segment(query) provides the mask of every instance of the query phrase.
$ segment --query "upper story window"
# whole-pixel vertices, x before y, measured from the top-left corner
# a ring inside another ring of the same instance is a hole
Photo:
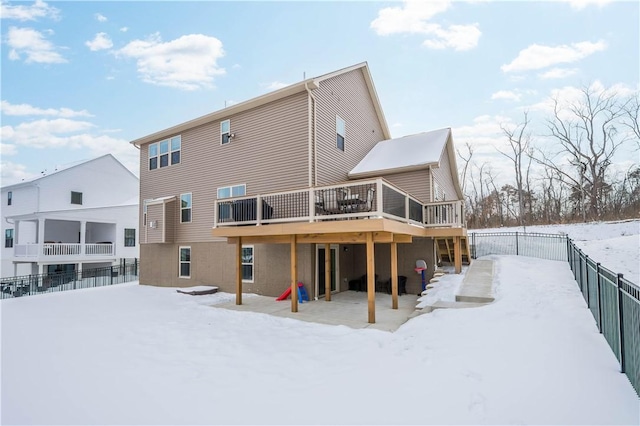
[[[14,239],[14,230],[12,229],[6,229],[5,232],[5,248],[11,248],[13,247]]]
[[[181,222],[186,223],[191,222],[192,216],[192,193],[181,194]]]
[[[345,147],[344,147],[346,132],[345,125],[345,121],[338,116],[336,116],[336,145],[339,150],[344,151]]]
[[[220,199],[233,197],[237,197],[246,195],[246,184],[239,185],[223,187],[218,188],[217,193],[217,198]]]
[[[12,191],[8,191],[7,196],[7,205],[12,205]]]
[[[135,247],[136,242],[134,241],[136,240],[135,229],[133,228],[125,228],[124,233],[124,246],[127,247]]]
[[[180,135],[155,143],[149,145],[149,169],[152,170],[159,168],[161,168],[180,163],[181,151],[181,136]]]
[[[71,204],[73,204],[82,205],[83,203],[83,194],[84,193],[80,192],[71,191]]]
[[[221,142],[221,146],[229,143],[231,139],[230,122],[230,120],[225,120],[220,123]]]

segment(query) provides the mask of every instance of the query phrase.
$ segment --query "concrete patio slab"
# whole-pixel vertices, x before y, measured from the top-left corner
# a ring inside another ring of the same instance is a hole
[[[459,302],[484,303],[490,303],[494,301],[495,297],[493,284],[494,270],[494,260],[482,259],[480,260],[474,260],[466,273],[455,300]]]
[[[298,304],[298,313],[291,313],[291,300],[277,302],[275,298],[255,295],[243,295],[243,305],[236,305],[235,301],[214,305],[215,308],[255,312],[304,321],[332,325],[343,325],[351,328],[360,329],[366,328],[392,332],[396,330],[407,321],[415,310],[417,296],[404,294],[398,297],[398,310],[391,309],[392,300],[390,295],[383,293],[376,293],[376,321],[373,325],[368,323],[368,305],[366,292],[345,291],[340,293],[332,294],[332,300],[328,302],[323,299]]]

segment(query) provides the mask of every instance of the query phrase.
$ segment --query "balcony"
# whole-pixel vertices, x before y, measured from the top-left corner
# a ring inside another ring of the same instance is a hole
[[[14,247],[14,261],[76,261],[86,259],[94,259],[98,258],[103,259],[111,258],[115,257],[115,249],[113,244],[109,243],[89,243],[85,244],[77,243],[31,243],[27,244],[16,244]]]
[[[430,203],[422,203],[411,195],[381,178],[365,180],[285,192],[231,198],[216,201],[214,211],[214,228],[247,225],[263,225],[277,223],[334,221],[367,218],[384,218],[425,228],[436,227],[450,228],[457,227],[464,227],[463,202],[457,201]]]

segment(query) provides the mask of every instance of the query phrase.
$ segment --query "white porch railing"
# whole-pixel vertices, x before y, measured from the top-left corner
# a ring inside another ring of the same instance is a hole
[[[340,184],[276,193],[216,200],[214,210],[214,227],[245,225],[259,225],[285,222],[335,220],[368,217],[383,217],[421,226],[439,227],[459,227],[463,225],[462,201],[456,201],[424,204],[414,197],[381,178],[348,182]]]
[[[115,250],[113,244],[92,244],[70,243],[46,243],[42,244],[36,243],[31,243],[27,244],[16,244],[14,247],[14,257],[23,258],[39,258],[56,256],[57,257],[70,257],[93,256],[114,256]]]

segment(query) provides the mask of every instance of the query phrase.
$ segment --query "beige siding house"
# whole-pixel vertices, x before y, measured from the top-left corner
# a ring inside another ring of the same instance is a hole
[[[370,305],[370,322],[374,320],[370,304],[376,290],[393,292],[395,302],[399,290],[415,294],[421,292],[421,276],[415,272],[416,260],[426,260],[430,276],[437,261],[450,261],[459,269],[466,248],[466,232],[462,217],[462,196],[457,176],[450,128],[392,140],[366,62],[289,86],[133,141],[141,150],[140,176],[141,284],[163,286],[213,285],[237,294],[237,303],[242,303],[242,291],[275,297],[301,281],[312,298],[330,299],[331,293],[353,289],[364,274]],[[407,277],[405,286],[398,287],[398,276]],[[297,296],[293,291],[292,310],[297,310]]]

